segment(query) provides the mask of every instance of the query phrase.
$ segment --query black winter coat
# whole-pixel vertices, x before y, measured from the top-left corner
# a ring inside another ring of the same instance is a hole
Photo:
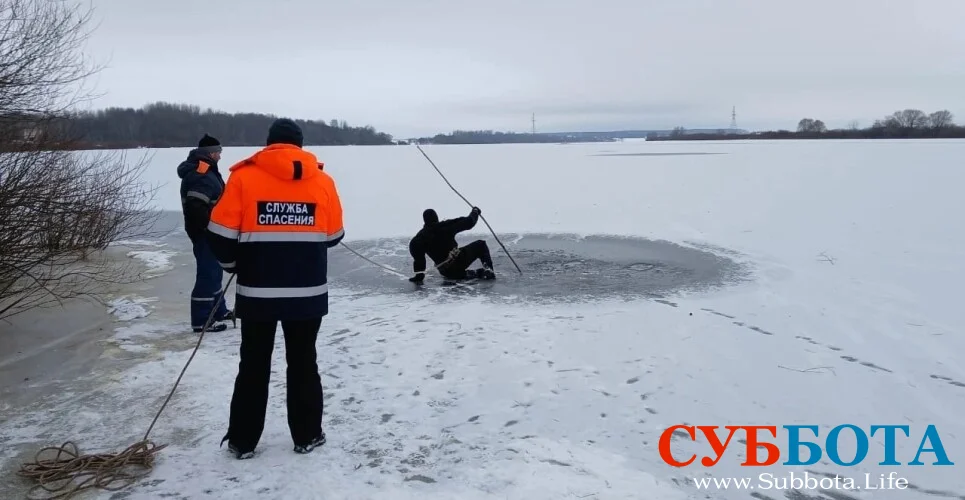
[[[409,244],[410,254],[413,258],[413,272],[418,273],[426,273],[426,254],[438,265],[447,260],[451,251],[458,247],[455,237],[458,233],[472,229],[478,221],[478,215],[472,214],[468,216],[445,220],[434,223],[427,223],[412,239]]]

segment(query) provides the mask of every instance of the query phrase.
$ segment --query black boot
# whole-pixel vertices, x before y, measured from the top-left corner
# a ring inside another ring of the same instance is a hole
[[[252,458],[254,455],[254,451],[243,452],[236,448],[233,444],[229,443],[228,448],[230,452],[234,454],[236,459],[241,460]]]
[[[310,443],[303,445],[294,445],[294,453],[305,454],[309,453],[316,448],[321,446],[326,443],[326,437],[323,431],[320,436],[314,439]]]
[[[219,321],[231,321],[233,328],[237,328],[237,318],[234,310],[228,310],[222,318],[218,318]]]
[[[477,271],[477,275],[478,279],[491,280],[495,279],[495,275],[494,271],[490,268],[484,266],[483,268]]]
[[[227,330],[227,325],[224,323],[216,322],[208,327],[205,331],[209,333],[212,332],[221,332]],[[202,333],[202,327],[194,327],[193,330],[194,333]]]
[[[242,460],[251,458],[255,455],[253,450],[247,451],[242,451],[235,445],[229,441],[228,446],[228,450],[234,455],[236,459]],[[220,442],[223,447],[224,442],[230,438],[227,433]]]

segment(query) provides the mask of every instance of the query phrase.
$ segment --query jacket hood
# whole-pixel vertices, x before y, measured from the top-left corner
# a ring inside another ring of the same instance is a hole
[[[233,171],[244,166],[254,166],[282,180],[296,180],[309,179],[319,175],[321,165],[314,154],[294,145],[278,143],[270,145],[259,151],[250,157],[232,166],[229,170]]]
[[[178,166],[177,171],[179,178],[184,178],[189,173],[196,170],[199,161],[203,161],[209,164],[215,169],[217,169],[217,162],[210,157],[207,153],[197,149],[192,149],[189,153],[187,159]]]

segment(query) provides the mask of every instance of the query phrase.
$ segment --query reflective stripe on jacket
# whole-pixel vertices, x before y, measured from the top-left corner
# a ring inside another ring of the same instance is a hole
[[[177,173],[181,180],[180,192],[186,232],[191,239],[203,238],[205,234],[205,229],[209,222],[210,212],[213,206],[221,196],[224,188],[224,182],[218,169],[217,162],[198,149],[194,149],[189,153],[188,158],[178,166]]]
[[[294,145],[273,144],[231,167],[224,193],[212,212],[207,230],[212,249],[224,269],[237,274],[235,311],[240,319],[263,320],[290,320],[316,318],[328,313],[327,249],[339,243],[344,235],[341,204],[333,179],[325,172],[313,154]]]

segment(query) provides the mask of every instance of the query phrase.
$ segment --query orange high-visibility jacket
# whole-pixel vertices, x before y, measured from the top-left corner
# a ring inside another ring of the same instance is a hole
[[[328,314],[327,251],[344,237],[342,206],[333,179],[322,170],[322,165],[312,153],[293,145],[273,144],[231,167],[223,195],[213,209],[207,231],[211,249],[225,270],[237,274],[235,313],[241,320],[293,320],[318,318]]]

